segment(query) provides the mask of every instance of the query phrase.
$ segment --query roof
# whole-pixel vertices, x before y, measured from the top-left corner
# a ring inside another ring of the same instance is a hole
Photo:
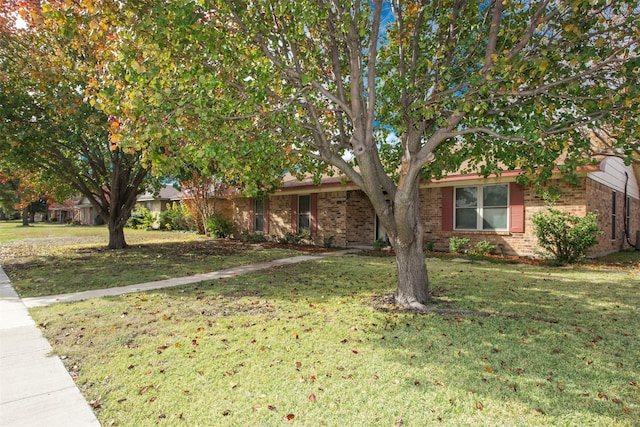
[[[158,200],[177,200],[181,198],[181,192],[171,185],[167,185],[160,189],[159,193],[155,196],[153,192],[146,192],[138,197],[136,201],[140,202]]]

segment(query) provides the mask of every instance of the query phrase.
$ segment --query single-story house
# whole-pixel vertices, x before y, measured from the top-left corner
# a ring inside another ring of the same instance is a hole
[[[486,178],[472,174],[450,175],[441,180],[425,182],[420,185],[421,213],[424,230],[424,242],[433,241],[435,249],[447,250],[450,237],[469,238],[472,245],[480,241],[489,241],[507,255],[536,256],[537,241],[533,232],[532,217],[545,208],[545,203],[532,187],[518,185],[516,181],[519,171],[507,171],[498,176]],[[344,177],[325,177],[318,186],[309,179],[299,180],[287,174],[281,188],[264,200],[241,197],[234,198],[233,216],[235,234],[244,231],[280,236],[290,233],[309,232],[316,244],[322,244],[325,239],[333,236],[333,244],[342,247],[371,246],[376,239],[385,238],[385,231],[378,222],[372,206],[365,194],[351,182],[344,182]],[[604,234],[600,236],[598,245],[591,251],[592,256],[613,252],[638,244],[637,235],[640,231],[640,177],[618,157],[605,157],[597,166],[585,167],[579,170],[579,184],[575,187],[556,175],[549,183],[563,191],[557,207],[581,216],[590,211],[598,211],[598,223]]]
[[[153,215],[158,216],[162,211],[166,210],[171,203],[180,201],[182,197],[182,193],[172,185],[166,185],[160,189],[160,190],[156,195],[152,192],[146,192],[137,197],[136,207],[143,207],[150,211]]]

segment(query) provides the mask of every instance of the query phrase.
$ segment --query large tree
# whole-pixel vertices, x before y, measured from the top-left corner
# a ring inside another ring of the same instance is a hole
[[[139,194],[150,184],[149,170],[140,151],[119,148],[114,143],[113,129],[119,127],[119,121],[99,110],[86,98],[85,91],[93,77],[92,73],[101,44],[101,39],[87,37],[76,28],[60,26],[60,16],[43,16],[38,5],[19,2],[15,5],[3,4],[0,53],[0,161],[8,168],[38,175],[44,184],[52,188],[67,185],[86,197],[109,228],[109,249],[125,248],[124,227]],[[15,18],[21,14],[24,23],[16,27]]]
[[[568,176],[589,157],[592,131],[615,128],[615,149],[626,153],[632,137],[638,138],[639,69],[638,46],[640,41],[639,8],[636,0],[514,0],[366,1],[316,0],[286,1],[270,0],[238,1],[232,0],[116,2],[85,0],[89,7],[102,11],[101,19],[121,25],[117,35],[123,54],[109,67],[109,86],[96,87],[92,93],[110,113],[126,116],[128,128],[136,130],[136,139],[121,141],[124,147],[161,145],[168,154],[187,148],[197,157],[213,158],[246,176],[278,170],[285,158],[294,173],[339,171],[366,192],[396,251],[398,275],[397,303],[422,310],[429,298],[418,190],[421,179],[437,178],[464,165],[485,175],[508,169],[521,169],[524,177],[544,179],[557,167]]]

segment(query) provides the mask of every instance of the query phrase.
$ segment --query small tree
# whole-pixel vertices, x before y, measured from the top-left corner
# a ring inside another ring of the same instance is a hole
[[[539,212],[533,216],[534,232],[538,240],[538,244],[545,250],[554,263],[560,265],[573,263],[584,257],[588,249],[598,244],[597,236],[602,233],[596,222],[597,212],[589,212],[585,217],[578,217],[568,212],[549,206],[546,212]]]

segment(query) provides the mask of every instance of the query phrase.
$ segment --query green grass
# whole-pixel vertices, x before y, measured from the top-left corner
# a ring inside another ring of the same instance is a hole
[[[120,251],[105,251],[108,234],[105,227],[74,227],[62,225],[38,224],[31,227],[19,228],[21,239],[6,241],[0,245],[0,262],[11,280],[14,287],[21,297],[32,297],[114,287],[203,273],[250,263],[267,261],[301,254],[296,251],[280,249],[256,250],[252,246],[219,242],[196,235],[176,232],[142,231],[126,229],[125,233],[130,249]],[[0,236],[7,237],[15,224],[0,224]]]
[[[296,425],[362,426],[427,425],[635,426],[640,418],[639,277],[637,271],[603,272],[591,269],[555,269],[508,264],[462,263],[433,259],[427,264],[437,306],[492,312],[491,317],[414,314],[389,305],[386,296],[396,287],[393,258],[351,256],[325,259],[202,284],[33,309],[31,313],[80,386],[103,425],[131,426]]]

